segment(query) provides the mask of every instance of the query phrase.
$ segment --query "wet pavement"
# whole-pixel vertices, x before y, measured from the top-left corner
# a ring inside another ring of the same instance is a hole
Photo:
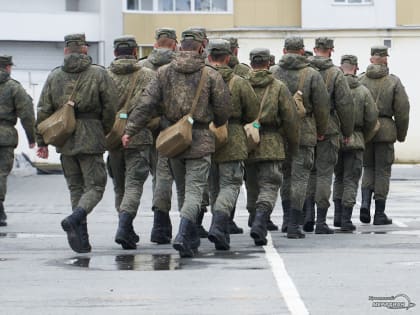
[[[213,244],[204,239],[197,257],[193,259],[181,259],[170,245],[157,245],[150,243],[150,231],[153,220],[151,209],[151,181],[146,183],[138,217],[135,221],[135,228],[141,237],[138,250],[122,250],[113,240],[118,220],[113,205],[113,194],[110,180],[104,198],[88,219],[90,238],[93,249],[89,254],[76,254],[69,249],[65,235],[60,226],[60,220],[70,212],[68,192],[62,175],[40,175],[25,177],[10,176],[6,204],[9,226],[0,228],[0,314],[250,314],[420,314],[420,166],[403,165],[394,168],[387,211],[394,221],[394,225],[378,226],[362,224],[358,221],[358,206],[352,220],[357,226],[356,234],[338,233],[334,235],[315,235],[309,232],[304,240],[289,240],[280,232],[270,232],[272,241],[267,248],[255,247],[249,236],[243,191],[237,206],[237,224],[245,229],[245,234],[231,236],[231,252],[214,251]],[[389,304],[375,304],[378,297],[387,302],[394,297],[394,306],[411,303],[409,309],[388,309]],[[281,224],[280,200],[273,214],[274,223]],[[171,218],[176,231],[178,220],[178,211],[172,211]],[[204,224],[208,229],[212,217],[206,213]],[[333,213],[330,208],[329,219],[331,223]]]

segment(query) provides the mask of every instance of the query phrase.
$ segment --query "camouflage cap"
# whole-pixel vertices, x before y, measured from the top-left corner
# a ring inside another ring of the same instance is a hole
[[[176,30],[172,28],[164,27],[163,27],[155,30],[155,39],[157,40],[162,37],[169,38],[175,40],[177,40]]]
[[[333,49],[334,47],[334,40],[330,38],[326,37],[317,37],[315,41],[315,46],[316,48],[327,49]]]
[[[14,65],[12,61],[12,56],[5,55],[1,55],[3,56],[0,56],[0,66],[3,66]]]
[[[352,65],[356,65],[357,67],[358,63],[358,59],[357,56],[353,55],[345,55],[341,56],[341,64],[346,63],[348,63]]]
[[[297,51],[304,48],[304,42],[302,37],[294,36],[293,37],[289,37],[285,39],[284,47],[286,50]]]
[[[76,34],[71,34],[64,36],[65,46],[75,45],[76,46],[84,46],[84,45],[88,46],[87,42],[86,41],[85,34],[83,33],[78,33]]]
[[[234,37],[229,36],[225,36],[221,38],[229,42],[230,44],[230,49],[233,50],[235,48],[239,48],[238,41],[238,39]]]
[[[201,32],[203,34],[203,38],[206,39],[207,39],[206,29],[204,27],[194,26],[195,27],[190,27],[189,30],[192,30]]]
[[[263,61],[269,61],[270,59],[270,50],[266,48],[255,48],[250,51],[250,61],[252,61],[256,58],[260,58]]]
[[[389,56],[388,51],[388,47],[386,46],[374,46],[372,47],[371,48],[371,56],[377,56],[384,57]]]
[[[182,35],[182,40],[190,39],[203,43],[204,39],[205,39],[204,36],[203,32],[202,32],[198,30],[190,29],[186,29],[188,30],[183,31],[181,37]]]
[[[225,55],[231,54],[230,45],[231,44],[227,41],[223,39],[213,39],[209,41],[208,48],[207,48],[210,55],[211,55],[215,53],[222,55],[223,54],[227,54]]]
[[[120,48],[137,48],[138,46],[138,45],[134,36],[130,35],[126,35],[126,36],[119,37],[115,39],[114,40],[114,47],[115,49]]]

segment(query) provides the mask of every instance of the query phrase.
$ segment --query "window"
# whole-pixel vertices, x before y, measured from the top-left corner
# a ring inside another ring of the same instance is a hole
[[[205,13],[210,12],[232,12],[232,5],[233,0],[126,0],[126,11],[142,11],[165,12],[194,12],[196,13],[201,12]]]
[[[334,0],[334,4],[346,4],[350,5],[355,4],[372,4],[373,0]]]

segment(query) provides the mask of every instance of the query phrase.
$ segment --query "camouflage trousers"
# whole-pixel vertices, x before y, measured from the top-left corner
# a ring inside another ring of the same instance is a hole
[[[3,202],[5,200],[5,196],[7,191],[7,178],[11,171],[13,167],[14,159],[14,147],[4,146],[0,146],[0,202]]]
[[[315,201],[318,208],[328,209],[330,205],[329,200],[331,193],[332,180],[335,166],[337,162],[339,146],[339,136],[332,136],[323,141],[319,141],[315,149],[315,166],[311,172],[307,190],[307,197],[315,198]]]
[[[150,169],[149,166],[149,145],[145,145],[138,149],[124,149],[112,151],[109,152],[108,167],[114,185],[115,199],[115,206],[118,211],[125,211],[129,213],[134,217],[136,216],[143,191],[143,186],[149,174]]]
[[[282,161],[260,161],[262,162],[249,163],[245,162],[246,181],[245,181],[247,192],[247,210],[251,213],[255,213],[256,209],[272,212],[278,197],[279,190],[282,183]]]
[[[333,200],[341,200],[342,205],[347,208],[352,208],[356,202],[357,191],[359,182],[362,172],[363,154],[363,150],[354,150],[344,151],[340,150],[338,154],[338,160],[334,170],[335,176],[333,192]]]
[[[183,201],[179,204],[181,216],[187,218],[193,222],[197,222],[197,217],[201,207],[203,199],[203,194],[208,186],[208,180],[211,163],[211,155],[207,155],[203,157],[195,159],[170,159],[170,165],[173,173],[177,188],[178,200]]]
[[[158,154],[158,157],[155,174],[154,181],[155,179],[155,185],[153,191],[153,209],[159,210],[165,212],[169,212],[171,208],[172,190],[173,178],[172,171],[169,164],[169,159]]]
[[[107,175],[105,165],[102,154],[80,154],[75,156],[61,155],[60,158],[63,171],[70,193],[72,209],[79,207],[84,209],[89,214],[102,198],[105,188],[107,180]]]
[[[297,155],[291,158],[289,153],[286,155],[286,159],[283,163],[283,183],[280,192],[282,201],[289,200],[291,201],[291,208],[297,210],[302,211],[303,206],[306,196],[308,183],[310,175],[314,162],[314,147],[306,146],[300,146]]]
[[[153,191],[155,190],[156,182],[156,173],[158,161],[158,152],[155,144],[156,138],[153,138],[153,143],[150,148],[149,154],[150,172],[152,176],[152,187]]]
[[[235,207],[237,198],[239,194],[243,179],[244,171],[243,161],[231,161],[233,162],[217,163],[212,162],[209,179],[209,185],[210,197],[212,212],[217,211],[223,212],[230,216],[233,209]]]
[[[377,142],[375,143],[369,142],[366,147],[364,154],[363,166],[364,166],[362,182],[362,188],[366,188],[374,191],[374,200],[386,200],[388,196],[392,165],[394,161],[394,144],[387,142]]]

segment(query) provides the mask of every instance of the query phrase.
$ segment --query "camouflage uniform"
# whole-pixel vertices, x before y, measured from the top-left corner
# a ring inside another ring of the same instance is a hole
[[[107,177],[103,154],[105,150],[105,135],[111,130],[115,116],[115,104],[117,104],[117,94],[114,83],[104,68],[92,64],[90,56],[79,53],[72,53],[65,56],[63,65],[54,69],[49,75],[43,88],[38,104],[37,121],[37,126],[51,115],[67,101],[72,92],[79,77],[80,81],[74,94],[76,125],[75,131],[62,146],[56,148],[61,155],[61,162],[64,174],[70,193],[72,207],[74,216],[67,217],[62,223],[64,229],[68,232],[69,242],[73,250],[81,252],[90,251],[90,245],[80,246],[80,240],[71,239],[68,230],[68,220],[72,220],[74,229],[78,230],[85,220],[86,215],[90,213],[102,198],[105,188]],[[66,47],[86,45],[84,34],[72,34],[65,37]],[[40,148],[46,146],[41,135],[37,133],[37,143]]]
[[[314,148],[317,142],[317,135],[321,136],[325,134],[327,128],[329,116],[329,96],[322,78],[318,72],[309,66],[308,62],[306,57],[293,53],[288,53],[283,56],[278,65],[271,68],[274,77],[284,82],[288,87],[291,93],[295,94],[299,87],[300,80],[304,79],[301,91],[303,94],[303,102],[307,113],[301,122],[299,150],[297,155],[292,159],[289,152],[286,151],[286,159],[283,164],[284,180],[281,190],[281,195],[284,214],[282,231],[286,231],[288,222],[287,217],[290,211],[297,211],[302,212],[302,208],[305,200],[308,181],[314,161]],[[303,48],[303,39],[298,37],[286,38],[285,45],[285,49],[291,51],[298,51]]]
[[[6,216],[3,204],[5,198],[7,187],[7,177],[12,170],[14,158],[14,149],[18,143],[18,133],[14,127],[17,122],[17,118],[19,118],[25,131],[29,144],[35,143],[35,118],[32,100],[18,81],[11,79],[10,74],[5,68],[14,64],[11,56],[0,56],[0,226],[6,225]]]
[[[373,192],[376,206],[374,224],[382,224],[381,221],[386,221],[388,225],[392,221],[387,219],[384,213],[385,209],[385,204],[389,190],[389,184],[391,173],[391,167],[394,161],[394,142],[398,140],[400,142],[405,141],[408,128],[409,118],[409,101],[404,87],[398,77],[389,73],[388,65],[372,64],[368,66],[365,74],[361,76],[360,81],[371,92],[379,111],[379,115],[380,129],[372,140],[366,146],[364,157],[364,169],[362,183],[362,196],[364,192],[362,203],[362,208],[369,209],[371,196]],[[388,56],[387,47],[382,46],[378,47],[372,47],[371,55]]]
[[[354,131],[348,144],[341,143],[341,147],[339,151],[337,164],[334,171],[335,175],[333,195],[333,199],[335,204],[334,225],[342,227],[342,230],[349,231],[356,229],[351,222],[351,216],[353,207],[356,201],[357,190],[359,181],[362,173],[363,153],[365,149],[365,138],[371,135],[375,127],[378,116],[378,111],[369,90],[358,82],[358,78],[355,75],[347,74],[345,76],[350,88],[354,102],[354,114],[355,124]],[[352,55],[344,55],[342,58],[342,64],[347,63],[357,67],[357,57]]]
[[[354,125],[353,109],[354,107],[349,86],[342,72],[338,67],[334,66],[331,59],[320,56],[316,56],[311,59],[311,64],[319,70],[326,84],[330,97],[330,117],[325,139],[317,143],[315,154],[315,173],[312,173],[309,181],[307,197],[312,198],[315,196],[315,200],[317,207],[317,227],[324,226],[315,233],[321,233],[328,230],[328,234],[334,232],[325,225],[326,214],[330,205],[329,200],[331,193],[331,187],[334,167],[337,162],[340,136],[350,137],[353,131]],[[333,48],[333,40],[326,38],[318,38],[316,41],[316,46],[322,48]]]
[[[230,94],[221,76],[216,70],[209,68],[207,77],[200,95],[193,117],[194,121],[191,146],[177,157],[169,160],[177,182],[185,182],[185,196],[181,211],[181,220],[179,232],[173,246],[180,251],[181,256],[192,256],[191,250],[199,247],[199,241],[194,241],[197,231],[195,224],[200,207],[203,192],[206,187],[210,165],[210,156],[215,150],[214,136],[207,127],[212,119],[216,126],[220,126],[226,122],[231,112],[230,99]],[[151,120],[157,107],[162,111],[168,121],[173,124],[189,112],[205,63],[202,55],[194,51],[182,51],[176,55],[173,61],[169,64],[160,68],[157,73],[157,78],[153,80],[143,94],[132,101],[142,104],[134,109],[129,118],[126,129],[126,134],[130,136],[135,134]],[[183,40],[190,40],[202,43],[203,38],[200,33],[192,31],[183,31]]]
[[[222,38],[230,43],[230,45],[232,54],[228,65],[234,70],[234,74],[246,79],[249,79],[251,74],[252,70],[248,65],[244,63],[240,63],[237,57],[237,53],[233,52],[239,48],[238,41],[237,37],[226,36]]]
[[[255,218],[252,223],[251,234],[256,245],[265,245],[267,241],[265,237],[267,233],[266,225],[268,216],[274,208],[282,181],[282,173],[281,168],[282,162],[285,158],[285,151],[283,138],[281,130],[283,130],[291,153],[296,154],[299,142],[299,120],[293,99],[286,85],[282,82],[274,78],[269,70],[257,70],[252,72],[250,82],[260,102],[262,101],[264,93],[268,89],[266,98],[262,106],[260,122],[260,142],[257,148],[249,153],[246,165],[247,209],[251,214],[255,213]],[[269,49],[256,49],[251,51],[250,55],[251,61],[259,58],[263,61],[268,61],[270,54]]]

